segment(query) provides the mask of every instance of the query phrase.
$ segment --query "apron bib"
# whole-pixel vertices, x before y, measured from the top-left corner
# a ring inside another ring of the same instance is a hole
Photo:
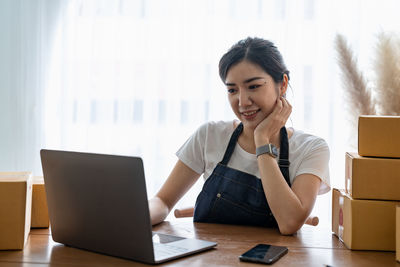
[[[231,168],[227,166],[243,128],[243,124],[240,123],[233,133],[231,137],[223,158],[217,165],[205,183],[196,201],[194,213],[194,222],[200,222],[230,224],[251,225],[269,227],[278,227],[277,223],[270,209],[263,189],[261,180],[254,175]],[[289,172],[289,150],[287,132],[285,126],[280,129],[280,142],[279,167],[287,183],[290,187]]]

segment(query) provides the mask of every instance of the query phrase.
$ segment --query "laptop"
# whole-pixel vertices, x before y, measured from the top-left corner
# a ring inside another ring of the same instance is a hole
[[[215,247],[217,243],[202,240],[180,237],[153,232],[149,212],[142,158],[135,157],[50,150],[40,150],[44,178],[53,240],[66,245],[96,252],[151,264],[160,263]]]

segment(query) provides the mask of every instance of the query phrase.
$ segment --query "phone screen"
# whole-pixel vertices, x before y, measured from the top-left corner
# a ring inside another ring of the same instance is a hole
[[[249,250],[240,256],[239,257],[240,260],[245,261],[258,262],[260,263],[271,264],[275,262],[289,251],[286,247],[269,245],[265,244],[258,244],[258,245]]]

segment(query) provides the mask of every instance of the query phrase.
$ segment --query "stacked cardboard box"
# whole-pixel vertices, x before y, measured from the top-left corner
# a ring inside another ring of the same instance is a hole
[[[396,158],[400,158],[400,137],[399,139],[400,131],[400,116],[360,116],[359,120],[358,135],[358,151],[361,156],[370,157]]]
[[[31,172],[1,172],[0,175],[0,250],[19,250],[24,248],[30,231],[31,219],[31,205],[32,195]]]
[[[49,220],[48,209],[45,190],[44,181],[42,176],[36,176],[33,178],[32,205],[31,228],[49,228]]]
[[[400,261],[400,206],[397,206],[396,211],[396,259],[399,263]]]
[[[333,189],[332,230],[344,243],[349,249],[364,250],[379,250],[396,251],[396,205],[400,204],[400,117],[394,116],[360,116],[358,134],[358,153],[346,153],[345,170],[345,190]]]

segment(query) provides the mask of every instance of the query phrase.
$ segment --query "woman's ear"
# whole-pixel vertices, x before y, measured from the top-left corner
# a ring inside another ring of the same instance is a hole
[[[283,77],[280,88],[279,87],[280,95],[280,96],[284,96],[285,98],[286,94],[286,93],[288,85],[288,78],[287,74],[283,74]]]

